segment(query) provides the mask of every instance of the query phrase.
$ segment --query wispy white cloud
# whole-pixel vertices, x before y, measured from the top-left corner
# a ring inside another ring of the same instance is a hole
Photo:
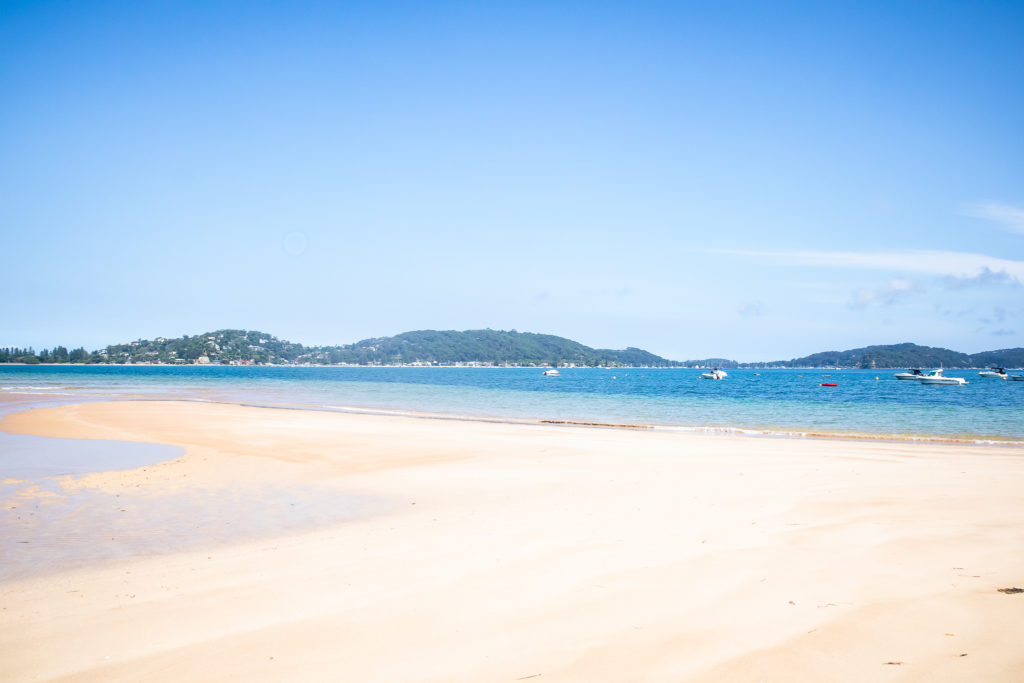
[[[1024,234],[1024,208],[1006,204],[989,202],[969,205],[963,212],[970,216],[1000,223],[1006,229],[1015,232]]]
[[[1003,284],[1024,284],[1024,262],[968,253],[932,250],[915,250],[883,252],[800,251],[711,250],[716,254],[745,257],[777,265],[873,270],[880,270],[904,273],[924,273],[938,276],[968,279],[986,277],[995,285],[997,278]]]
[[[750,318],[762,316],[764,313],[764,306],[762,301],[753,301],[742,303],[737,307],[737,313],[743,318]]]
[[[923,291],[915,282],[905,279],[894,279],[882,287],[874,289],[860,289],[855,291],[848,307],[855,310],[861,310],[871,306],[887,306],[895,303],[914,293]]]

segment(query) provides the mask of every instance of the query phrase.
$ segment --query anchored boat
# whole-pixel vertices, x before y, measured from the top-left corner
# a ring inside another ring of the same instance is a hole
[[[940,368],[930,372],[920,380],[921,384],[962,385],[967,384],[966,378],[956,377],[947,377],[943,375],[943,370]]]

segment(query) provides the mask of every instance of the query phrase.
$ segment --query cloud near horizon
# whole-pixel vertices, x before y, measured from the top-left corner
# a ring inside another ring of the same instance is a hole
[[[984,284],[1024,284],[1024,261],[1017,261],[978,254],[947,251],[925,250],[913,250],[886,252],[791,251],[778,252],[745,250],[708,250],[712,253],[753,258],[778,265],[875,270],[923,273],[966,280],[985,279]]]

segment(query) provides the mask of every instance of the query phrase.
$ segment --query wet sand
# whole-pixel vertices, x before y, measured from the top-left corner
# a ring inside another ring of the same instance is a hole
[[[998,589],[1024,586],[1024,448],[707,435],[576,426],[483,423],[172,402],[113,402],[53,407],[6,415],[0,429],[19,434],[168,444],[182,448],[185,455],[153,466],[34,482],[4,482],[3,514],[14,505],[80,505],[88,513],[50,517],[32,528],[65,549],[52,564],[0,582],[0,676],[3,680],[387,680],[419,681],[830,680],[1013,681],[1024,671],[1024,595]],[[137,539],[180,536],[184,541],[153,545],[103,540],[117,515],[130,515]],[[34,552],[31,536],[11,539],[4,533],[4,553],[19,558]],[[75,549],[110,543],[120,552],[82,558]],[[125,512],[100,507],[129,499]]]

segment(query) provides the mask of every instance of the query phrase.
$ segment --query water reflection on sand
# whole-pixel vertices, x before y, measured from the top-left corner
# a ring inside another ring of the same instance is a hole
[[[229,486],[184,488],[156,493],[148,489],[106,490],[83,484],[88,473],[150,468],[183,457],[184,449],[164,444],[41,437],[0,432],[0,581],[56,572],[120,558],[159,554],[207,547],[294,532],[357,518],[383,509],[383,503],[361,495],[313,484],[239,482]],[[0,414],[53,405],[52,396],[46,400],[7,400],[0,407]]]

